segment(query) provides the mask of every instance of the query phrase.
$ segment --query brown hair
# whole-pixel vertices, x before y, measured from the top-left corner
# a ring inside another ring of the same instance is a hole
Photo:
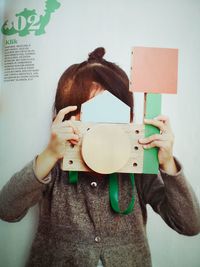
[[[99,47],[90,53],[87,60],[79,64],[74,64],[67,68],[60,78],[58,83],[53,110],[55,115],[64,107],[73,105],[77,105],[77,110],[66,115],[64,119],[68,119],[73,115],[75,115],[80,112],[81,108],[81,104],[88,100],[90,95],[92,82],[96,82],[100,84],[104,89],[109,91],[118,98],[130,107],[130,121],[133,122],[133,93],[129,91],[129,81],[128,77],[124,71],[120,67],[114,63],[105,60],[103,57],[105,53],[105,49],[103,47]]]

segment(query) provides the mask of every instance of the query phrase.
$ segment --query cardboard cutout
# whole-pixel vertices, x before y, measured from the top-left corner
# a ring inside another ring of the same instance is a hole
[[[106,90],[102,91],[104,92],[101,92],[96,96],[92,98],[86,102],[82,104],[81,109],[81,121],[84,122],[107,123],[129,123],[130,121],[130,107],[127,105],[122,101],[113,95],[113,94]]]
[[[167,93],[172,94],[177,94],[177,82],[178,60],[178,49],[158,48],[140,47],[136,47],[132,49],[131,65],[130,86],[130,91],[134,92],[153,93],[158,93],[163,94]]]

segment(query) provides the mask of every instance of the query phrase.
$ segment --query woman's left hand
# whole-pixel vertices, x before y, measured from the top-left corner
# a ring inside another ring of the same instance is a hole
[[[151,136],[141,139],[139,139],[139,143],[142,144],[144,149],[148,149],[154,147],[159,147],[158,156],[159,163],[162,169],[173,174],[177,172],[176,164],[175,164],[173,156],[174,135],[171,128],[170,122],[168,117],[163,115],[160,115],[153,119],[144,119],[144,123],[146,124],[150,124],[160,129],[160,134],[155,134]]]

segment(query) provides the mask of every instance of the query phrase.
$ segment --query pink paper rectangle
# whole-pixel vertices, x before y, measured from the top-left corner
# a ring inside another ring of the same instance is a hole
[[[139,47],[134,47],[132,50],[131,68],[130,83],[130,91],[137,92],[158,93],[162,93],[177,94],[177,86],[178,64],[178,49],[170,48],[161,48]]]

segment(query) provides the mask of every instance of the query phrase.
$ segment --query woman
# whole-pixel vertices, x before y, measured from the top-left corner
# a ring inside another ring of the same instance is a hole
[[[66,142],[76,145],[79,140],[79,132],[73,124],[74,119],[80,119],[81,104],[105,89],[112,93],[130,107],[130,121],[133,121],[133,97],[129,89],[129,81],[125,72],[116,65],[103,59],[105,51],[103,48],[98,48],[89,55],[88,60],[80,64],[73,65],[64,72],[59,81],[55,99],[54,112],[54,118],[51,130],[51,136],[46,149],[32,160],[21,170],[13,175],[0,192],[0,218],[6,221],[13,222],[21,220],[25,215],[30,207],[39,202],[40,212],[39,223],[37,231],[26,266],[39,266],[43,267],[50,266],[82,266],[93,267],[102,264],[107,267],[113,266],[128,267],[139,266],[144,267],[151,266],[151,258],[146,233],[147,212],[146,205],[150,204],[169,226],[179,233],[185,235],[197,235],[200,230],[200,209],[195,195],[190,185],[185,178],[180,162],[173,155],[173,135],[168,118],[164,116],[159,116],[153,120],[148,120],[144,122],[159,127],[162,133],[139,141],[147,149],[155,146],[159,147],[159,163],[160,170],[158,175],[135,174],[135,182],[136,186],[134,190],[135,199],[134,210],[128,215],[120,215],[114,212],[110,206],[109,200],[107,175],[93,172],[79,172],[78,184],[69,184],[69,172],[60,170],[60,162],[64,155]],[[123,211],[131,200],[131,186],[128,174],[118,173],[120,188],[120,207]]]

